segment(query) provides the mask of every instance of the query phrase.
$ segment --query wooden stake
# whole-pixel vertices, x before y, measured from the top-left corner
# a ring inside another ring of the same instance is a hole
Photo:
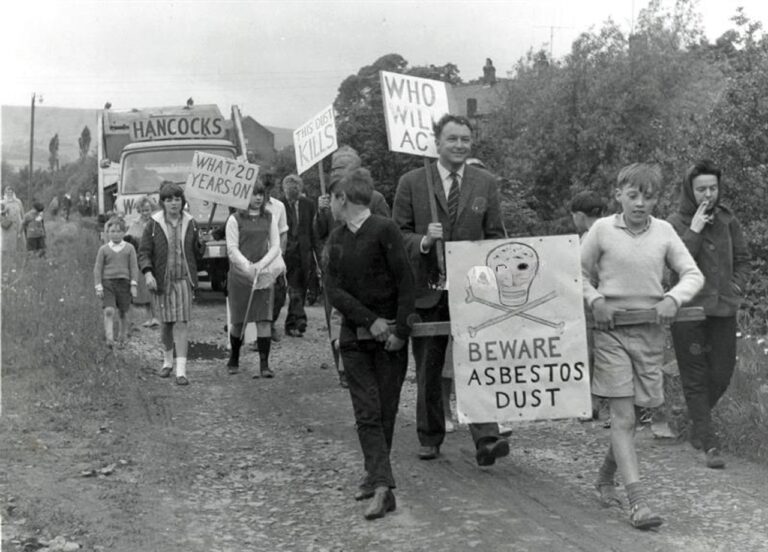
[[[321,195],[326,195],[326,189],[325,178],[322,163],[322,159],[318,164],[318,170],[319,174],[320,182]]]
[[[440,222],[437,213],[437,207],[434,192],[434,186],[429,158],[425,157],[423,159],[426,177],[430,211],[431,221],[434,222]],[[435,243],[438,267],[440,276],[440,282],[442,286],[445,283],[446,271],[443,245],[443,241],[440,240]]]

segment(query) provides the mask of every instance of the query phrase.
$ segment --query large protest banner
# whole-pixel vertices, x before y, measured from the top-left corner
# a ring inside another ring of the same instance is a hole
[[[193,158],[192,169],[187,179],[185,190],[185,195],[189,198],[195,198],[240,209],[247,209],[259,171],[260,166],[213,154],[196,151]]]
[[[496,422],[590,416],[591,410],[589,371],[578,237],[574,235],[492,240],[474,242],[447,242],[446,247],[447,269],[452,285],[449,295],[455,383],[459,421],[467,423]]]
[[[301,174],[338,149],[337,140],[337,134],[333,107],[331,104],[294,131],[293,135],[297,172]]]
[[[446,83],[439,81],[395,73],[381,71],[380,75],[389,148],[392,151],[428,157],[437,157],[433,128],[433,123],[449,112],[448,92]]]

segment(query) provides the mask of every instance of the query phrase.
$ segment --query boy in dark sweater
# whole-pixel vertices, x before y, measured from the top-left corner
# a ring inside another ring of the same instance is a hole
[[[114,216],[105,225],[105,232],[109,241],[101,246],[97,254],[94,269],[95,288],[97,296],[102,299],[106,342],[108,347],[112,348],[115,344],[114,337],[114,315],[117,308],[119,315],[118,336],[118,345],[122,347],[125,342],[127,334],[127,323],[126,316],[131,306],[131,297],[137,297],[137,280],[139,273],[136,250],[131,244],[123,240],[126,230],[125,220]]]
[[[395,486],[390,461],[393,434],[401,387],[407,370],[407,340],[410,333],[415,296],[413,277],[399,229],[392,220],[371,213],[368,207],[373,191],[372,178],[366,169],[357,169],[330,186],[330,205],[334,218],[344,223],[331,233],[324,252],[325,270],[325,287],[330,303],[344,316],[339,341],[355,415],[358,434],[364,456],[366,476],[355,496],[357,500],[374,498],[364,514],[366,519],[380,518],[397,507],[392,490]]]

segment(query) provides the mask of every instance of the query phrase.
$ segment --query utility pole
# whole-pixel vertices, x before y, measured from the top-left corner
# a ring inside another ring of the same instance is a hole
[[[37,94],[33,92],[31,100],[31,114],[30,137],[29,167],[28,184],[28,205],[31,206],[32,198],[33,167],[34,147],[34,129],[35,125],[34,121],[35,113],[35,105],[37,98]],[[42,104],[43,98],[41,94],[39,100]]]
[[[554,33],[555,29],[567,29],[573,27],[565,26],[558,26],[550,25],[548,26],[536,26],[536,28],[549,28],[550,32],[549,48],[550,60],[554,59],[553,51]]]

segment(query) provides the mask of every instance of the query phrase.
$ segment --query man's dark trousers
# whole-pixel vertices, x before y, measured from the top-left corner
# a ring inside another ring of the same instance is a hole
[[[346,342],[343,338],[341,344],[341,355],[347,376],[355,417],[358,435],[363,452],[365,469],[368,475],[365,483],[373,488],[380,486],[395,487],[390,461],[390,454],[401,389],[406,374],[408,362],[408,345],[395,352],[385,352],[383,344],[372,340]],[[343,327],[342,332],[351,331]]]
[[[426,337],[413,337],[412,342],[417,374],[417,432],[420,444],[424,446],[441,446],[445,436],[445,416],[442,395],[442,375],[449,335],[437,335]],[[429,308],[417,308],[416,311],[423,322],[449,321],[448,295],[444,290],[436,306]],[[476,447],[486,441],[496,441],[499,436],[498,424],[494,423],[469,424],[470,431]]]

